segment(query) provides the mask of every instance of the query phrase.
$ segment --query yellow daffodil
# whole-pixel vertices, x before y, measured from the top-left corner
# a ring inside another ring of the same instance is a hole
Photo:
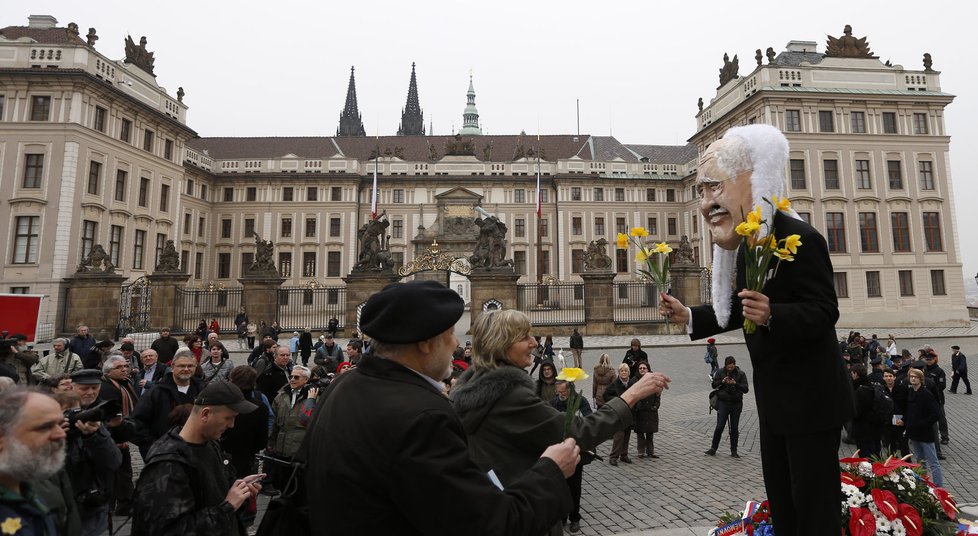
[[[762,215],[761,208],[758,204],[754,210],[747,214],[747,223],[754,223],[759,225],[762,221]]]
[[[757,232],[760,227],[760,223],[746,221],[737,225],[735,232],[739,235],[746,237],[752,236]]]
[[[787,261],[793,261],[794,259],[789,250],[781,248],[774,250],[773,254],[782,260]]]
[[[644,237],[650,234],[642,227],[633,227],[630,232],[631,236],[636,237]]]
[[[670,254],[673,250],[667,243],[661,242],[654,245],[655,248],[654,251],[661,254]]]
[[[800,240],[800,235],[796,234],[792,234],[785,238],[784,249],[788,251],[792,254],[797,254],[797,248],[803,244]]]
[[[556,377],[556,380],[571,382],[588,379],[589,377],[583,369],[579,368],[564,367]]]
[[[616,240],[616,245],[618,249],[627,249],[629,240],[628,236],[622,233],[618,233]]]
[[[22,527],[22,521],[20,517],[16,518],[10,517],[3,521],[0,525],[0,529],[3,535],[13,535],[17,533]]]
[[[786,211],[791,208],[791,204],[789,198],[780,198],[776,196],[772,196],[772,201],[776,208],[781,211]]]
[[[769,249],[773,250],[777,249],[778,239],[772,234],[767,237],[761,241],[761,245]]]
[[[642,248],[638,250],[635,258],[636,262],[644,262],[655,252],[647,248]]]

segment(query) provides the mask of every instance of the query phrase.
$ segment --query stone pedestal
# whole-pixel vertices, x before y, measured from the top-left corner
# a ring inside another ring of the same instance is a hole
[[[257,323],[263,319],[269,326],[274,321],[278,321],[279,307],[279,289],[286,279],[275,275],[251,275],[237,279],[242,285],[242,306],[246,308],[249,318]]]
[[[346,284],[346,304],[344,328],[347,335],[355,331],[359,332],[359,309],[371,295],[379,291],[389,284],[399,281],[399,276],[391,272],[374,271],[376,272],[353,272],[343,279]]]
[[[470,328],[484,312],[485,307],[504,309],[518,309],[517,292],[517,282],[520,276],[511,270],[501,271],[473,270],[469,277],[471,285],[470,316]]]
[[[191,275],[185,273],[156,273],[148,276],[152,298],[150,305],[150,318],[149,323],[151,328],[157,331],[164,327],[174,327],[177,302],[177,289],[186,286]]]
[[[701,295],[701,277],[703,272],[702,268],[695,266],[672,266],[670,269],[670,274],[672,281],[671,295],[681,301],[684,305],[689,306],[701,305],[703,302]]]
[[[610,335],[615,334],[614,311],[614,282],[615,272],[585,272],[580,275],[584,281],[585,311],[585,325],[581,331],[581,335]]]
[[[97,337],[101,334],[114,338],[119,321],[120,311],[121,288],[126,277],[113,273],[78,273],[63,280],[67,298],[65,303],[64,330],[73,332],[78,325],[85,325],[89,327],[89,332]]]

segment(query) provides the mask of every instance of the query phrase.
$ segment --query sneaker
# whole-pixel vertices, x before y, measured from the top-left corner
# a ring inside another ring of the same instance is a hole
[[[614,466],[618,466],[618,460],[614,458],[611,458],[609,461],[610,465]]]
[[[572,521],[570,524],[568,529],[570,533],[576,533],[580,531],[580,523],[577,521]]]
[[[946,460],[946,457],[942,454],[941,454],[937,456],[938,460]]]
[[[731,453],[731,457],[734,458],[740,458],[739,454],[735,451]]]
[[[705,454],[709,456],[715,456],[717,450],[712,448],[706,451],[705,450]]]
[[[656,459],[660,458],[660,457],[654,454],[648,454],[648,457],[651,458]]]
[[[939,442],[943,445],[948,445],[949,443],[949,439],[943,439]]]
[[[633,463],[630,459],[630,458],[626,456],[623,456],[619,459],[624,463],[629,464]]]
[[[643,453],[639,453],[638,456],[639,459],[647,457],[645,456],[647,455]]]

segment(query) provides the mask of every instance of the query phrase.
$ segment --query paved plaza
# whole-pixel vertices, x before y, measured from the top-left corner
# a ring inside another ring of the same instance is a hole
[[[702,536],[722,513],[742,510],[747,500],[764,498],[753,391],[744,397],[738,460],[729,456],[729,437],[726,432],[716,457],[705,456],[715,424],[715,414],[708,413],[708,365],[703,362],[703,343],[689,341],[685,335],[638,336],[650,358],[652,368],[672,377],[671,388],[662,396],[659,433],[655,434],[655,451],[660,459],[637,458],[634,435],[631,441],[632,465],[611,466],[598,460],[585,468],[582,503],[582,535]],[[947,487],[971,519],[978,517],[978,424],[978,396],[947,394],[946,410],[952,442],[942,448],[948,460],[942,462]],[[883,338],[890,333],[897,337],[898,347],[913,350],[930,343],[940,354],[942,367],[949,367],[949,346],[959,344],[966,355],[974,355],[973,362],[978,362],[978,324],[967,328],[911,328],[874,331]],[[619,363],[632,336],[585,337],[585,369],[591,371],[601,353],[608,352],[615,364]],[[721,358],[732,354],[751,378],[750,361],[740,332],[717,336]],[[598,454],[607,459],[611,446],[609,441],[598,447]],[[818,385],[814,385],[798,396],[819,396]],[[581,391],[591,399],[591,381],[580,383]],[[854,445],[840,445],[840,455],[851,455]],[[242,363],[246,354],[233,351],[235,363]],[[555,349],[567,343],[566,337],[555,337]],[[259,504],[260,516],[269,498],[261,496]],[[871,329],[859,329],[864,335],[875,332]],[[848,329],[839,329],[840,336],[848,333]],[[461,343],[467,340],[459,329]],[[129,534],[126,526],[118,534]]]

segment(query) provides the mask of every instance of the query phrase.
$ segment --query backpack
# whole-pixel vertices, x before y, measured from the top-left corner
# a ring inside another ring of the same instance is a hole
[[[704,356],[704,362],[707,364],[712,364],[712,357],[711,353],[709,349],[707,349]]]
[[[870,420],[874,423],[880,425],[890,424],[892,420],[894,409],[894,403],[892,398],[880,385],[872,384],[869,388],[873,389],[874,393],[873,405],[870,415]]]

